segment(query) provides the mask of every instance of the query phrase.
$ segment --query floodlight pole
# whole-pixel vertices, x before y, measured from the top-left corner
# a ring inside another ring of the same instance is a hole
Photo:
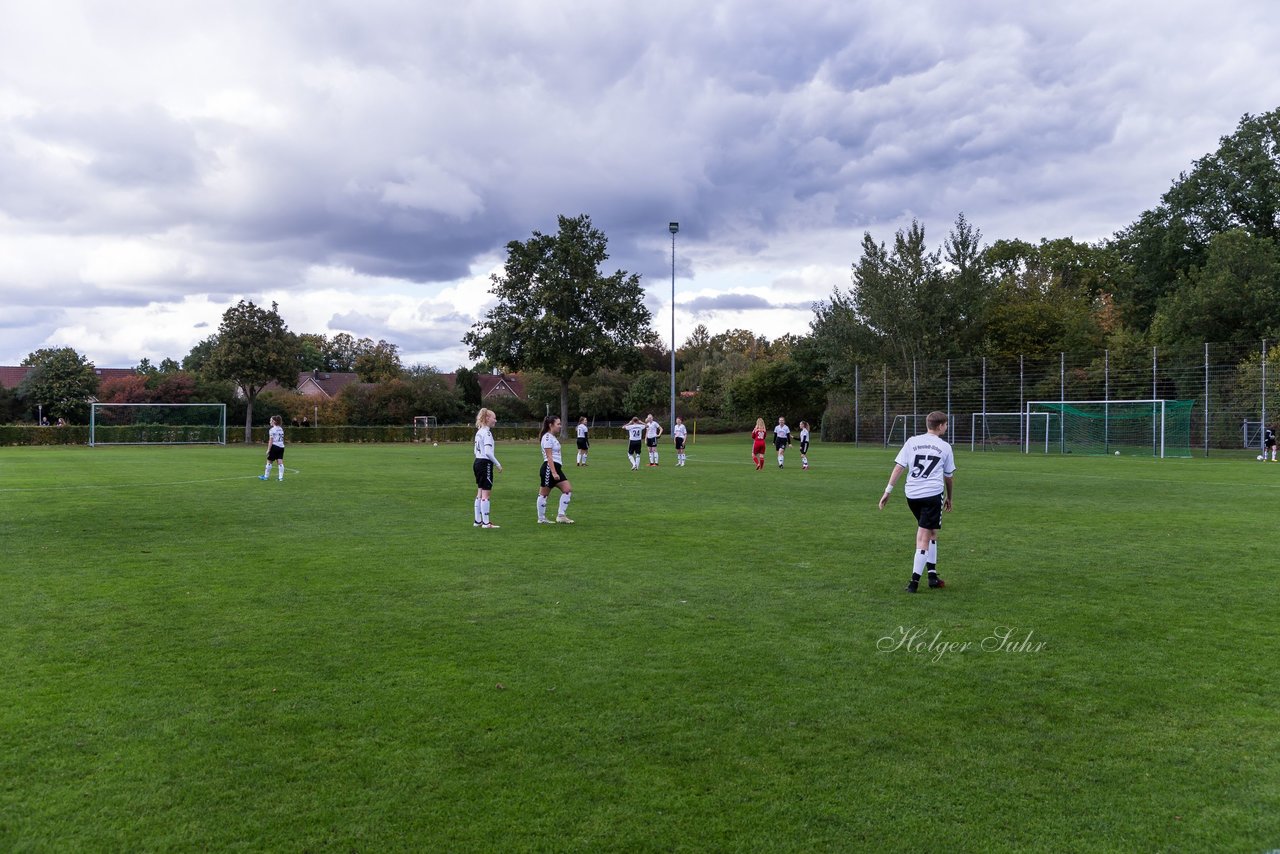
[[[671,366],[670,389],[670,428],[669,435],[674,435],[674,430],[676,414],[676,384],[675,361],[676,344],[675,331],[675,245],[676,235],[679,230],[679,222],[669,222],[669,230],[671,234],[672,244],[671,285]]]

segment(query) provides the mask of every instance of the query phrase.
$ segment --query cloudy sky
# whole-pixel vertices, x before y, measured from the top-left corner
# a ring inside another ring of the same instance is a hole
[[[676,336],[682,341],[696,323],[766,334],[807,333],[812,302],[845,287],[864,230],[883,240],[918,217],[936,246],[962,210],[989,242],[1001,237],[1100,239],[1127,225],[1248,114],[1280,108],[1280,18],[1270,0],[1243,0],[1213,6],[1180,0],[1046,4],[942,0],[938,2],[511,0],[217,0],[0,0],[0,364],[15,364],[37,347],[71,346],[103,368],[184,356],[238,299],[275,303],[294,332],[347,333],[398,343],[405,361],[450,369],[470,361],[460,339],[488,306],[489,275],[501,269],[506,242],[556,230],[556,214],[588,214],[611,241],[607,269],[642,273],[656,327],[666,339],[671,329],[671,219],[682,224],[676,243]]]

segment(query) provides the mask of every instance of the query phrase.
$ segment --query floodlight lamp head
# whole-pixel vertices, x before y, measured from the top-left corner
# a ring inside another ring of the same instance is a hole
[[[676,234],[679,230],[679,222],[669,222],[669,230],[672,235]]]

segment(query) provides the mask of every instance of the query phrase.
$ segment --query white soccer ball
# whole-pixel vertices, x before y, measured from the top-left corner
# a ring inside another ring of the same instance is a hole
[[[433,447],[437,447],[438,446],[438,442],[433,442]]]
[[[1117,456],[1121,455],[1121,453],[1120,451],[1116,451],[1115,454]]]
[[[1256,459],[1259,461],[1264,461],[1264,455],[1258,455]]]

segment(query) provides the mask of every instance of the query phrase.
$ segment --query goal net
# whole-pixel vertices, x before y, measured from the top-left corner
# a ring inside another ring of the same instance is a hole
[[[1190,424],[1194,400],[1145,399],[1141,400],[1081,401],[1032,401],[1027,404],[1027,414],[1052,413],[1059,416],[1057,433],[1046,445],[1044,453],[1057,452],[1068,454],[1101,455],[1115,454],[1158,457],[1190,457]],[[1039,449],[1034,442],[1028,442],[1028,451]]]
[[[971,450],[996,451],[1042,451],[1047,453],[1051,441],[1057,441],[1059,414],[1050,412],[976,412],[971,414]]]
[[[137,403],[92,403],[90,413],[89,445],[192,444],[226,444],[226,405],[221,403],[158,404]]]

